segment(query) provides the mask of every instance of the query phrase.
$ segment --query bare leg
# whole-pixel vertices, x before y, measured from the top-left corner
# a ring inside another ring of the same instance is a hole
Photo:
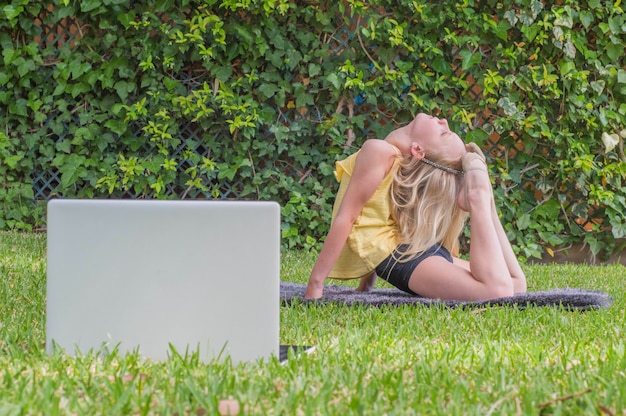
[[[471,273],[475,279],[489,286],[507,288],[513,293],[513,284],[508,266],[510,259],[506,258],[502,248],[501,237],[501,224],[499,230],[494,223],[492,207],[494,207],[493,194],[487,172],[479,169],[477,170],[466,171],[465,178],[466,202],[469,206],[470,212],[470,233],[471,237],[470,254],[470,265]]]
[[[514,292],[523,290],[525,286],[525,279],[502,227],[496,213],[492,189],[485,163],[477,157],[470,154],[463,159],[464,183],[458,201],[460,208],[470,212],[470,229],[471,241],[469,262],[457,258],[451,264],[442,258],[433,256],[422,261],[413,272],[409,281],[409,287],[415,292],[427,297],[444,299],[471,300],[511,296]]]
[[[377,277],[376,272],[374,271],[369,274],[365,276],[361,277],[359,287],[355,290],[358,292],[368,292],[372,290],[375,284]]]
[[[510,275],[513,282],[515,293],[522,292],[526,292],[527,288],[526,277],[515,255],[498,216],[495,204],[492,204],[492,210],[491,208],[493,222],[504,258]]]
[[[526,277],[516,257],[496,212],[494,204],[492,211],[492,219],[508,269],[511,278],[513,282],[515,293],[525,292],[527,290]],[[470,262],[454,256],[453,261],[454,264],[471,272]]]

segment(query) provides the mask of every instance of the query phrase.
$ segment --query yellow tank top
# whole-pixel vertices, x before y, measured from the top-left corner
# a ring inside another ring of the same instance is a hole
[[[366,203],[354,224],[338,259],[328,277],[338,279],[351,279],[363,277],[373,271],[384,259],[388,257],[397,246],[399,241],[396,223],[392,216],[389,193],[398,159],[397,159],[373,195]],[[336,163],[335,177],[341,182],[333,208],[332,218],[335,218],[351,178],[358,152],[343,160]],[[400,154],[399,150],[395,150]]]

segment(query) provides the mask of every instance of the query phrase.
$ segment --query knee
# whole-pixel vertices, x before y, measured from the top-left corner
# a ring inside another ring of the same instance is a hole
[[[527,285],[526,278],[524,274],[522,274],[518,276],[514,276],[512,279],[514,287],[514,292],[517,293],[522,293],[527,291]]]
[[[515,292],[515,288],[512,281],[504,282],[492,285],[487,288],[487,292],[486,294],[488,298],[493,299],[498,298],[509,297],[513,296]]]

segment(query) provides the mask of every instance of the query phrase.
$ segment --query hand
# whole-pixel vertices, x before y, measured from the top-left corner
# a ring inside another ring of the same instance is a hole
[[[470,209],[469,193],[475,196],[476,186],[481,187],[487,187],[491,190],[485,156],[482,151],[475,143],[472,142],[465,145],[466,152],[462,158],[463,177],[459,194],[457,198],[457,203],[460,209],[469,213]],[[473,187],[474,191],[470,192],[468,188]]]
[[[475,143],[471,142],[465,145],[466,151],[462,159],[462,168],[464,172],[472,170],[481,168],[486,171],[487,169],[486,159],[481,149],[475,144]]]
[[[304,297],[307,299],[318,299],[322,297],[323,293],[324,286],[323,281],[321,282],[317,281],[316,279],[310,278],[305,293]]]
[[[472,142],[465,144],[465,146],[466,152],[475,153],[476,153],[481,156],[482,160],[482,161],[486,163],[486,159],[483,152],[482,151],[476,143]]]

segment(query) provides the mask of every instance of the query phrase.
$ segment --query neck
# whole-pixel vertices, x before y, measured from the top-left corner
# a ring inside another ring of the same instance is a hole
[[[406,126],[403,126],[390,132],[384,140],[398,148],[403,155],[407,155],[410,154],[410,148],[412,141],[410,136],[408,133]]]

